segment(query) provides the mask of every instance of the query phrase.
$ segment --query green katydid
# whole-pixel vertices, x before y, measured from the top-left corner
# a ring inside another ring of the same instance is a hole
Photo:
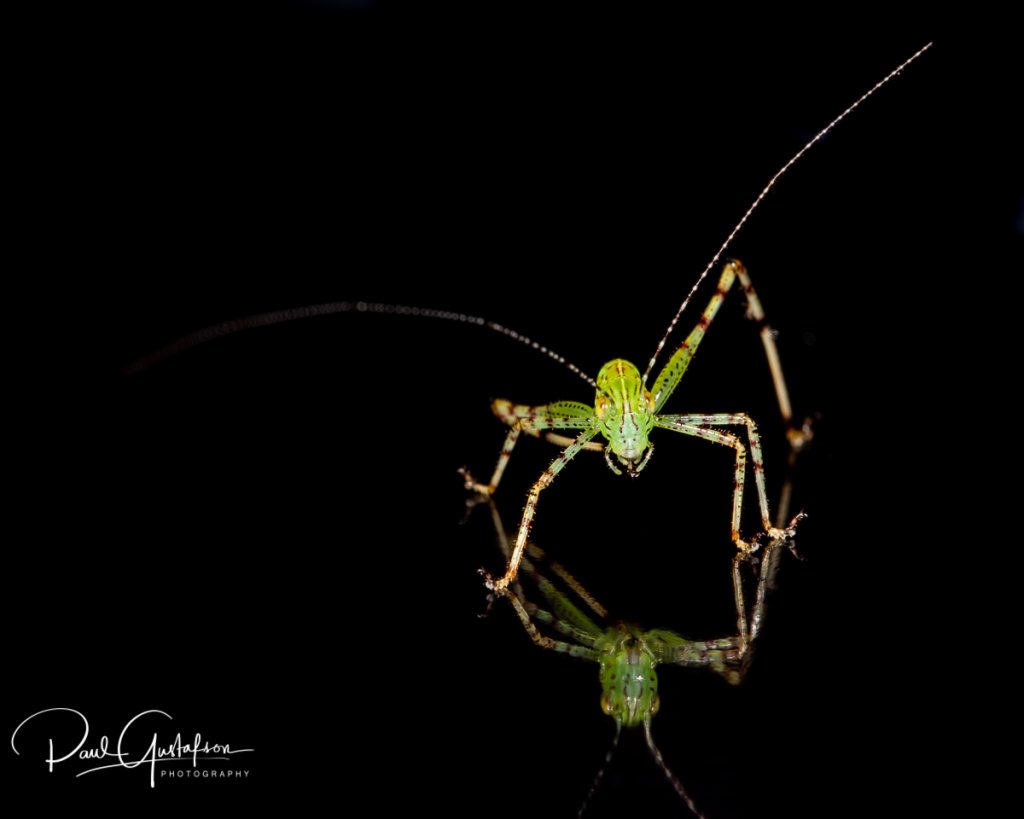
[[[477,483],[466,473],[467,488],[489,497],[496,490],[519,435],[523,432],[566,446],[530,488],[512,552],[504,575],[496,580],[483,571],[488,589],[504,591],[517,574],[541,493],[580,451],[587,448],[603,450],[607,464],[614,473],[635,477],[647,466],[654,449],[648,437],[654,428],[663,428],[735,448],[736,453],[731,535],[740,553],[755,553],[763,540],[790,540],[794,527],[781,528],[771,525],[759,436],[752,418],[743,413],[689,414],[661,414],[661,410],[676,389],[706,331],[735,282],[739,281],[748,301],[748,315],[761,324],[761,336],[773,377],[781,413],[789,428],[789,441],[794,452],[809,440],[810,426],[793,427],[791,408],[771,328],[765,322],[764,313],[745,268],[737,260],[726,261],[715,292],[696,325],[648,387],[649,378],[663,348],[694,293],[753,212],[784,173],[852,111],[932,46],[930,42],[884,77],[823,128],[769,180],[704,269],[671,320],[643,374],[631,362],[616,358],[603,366],[593,384],[597,392],[594,406],[567,401],[532,407],[496,400],[493,410],[510,428],[489,484]],[[754,539],[745,540],[740,531],[747,447],[752,459],[763,530]],[[737,437],[716,428],[738,426],[747,429],[747,446]],[[574,440],[555,434],[551,430],[581,430]],[[606,443],[592,442],[600,434]]]
[[[811,437],[808,424],[795,425],[772,331],[743,265],[733,259],[724,264],[716,291],[692,331],[647,388],[650,376],[668,339],[699,286],[722,257],[743,225],[784,173],[852,111],[932,46],[930,42],[883,78],[822,129],[781,167],[750,205],[695,282],[666,329],[644,373],[623,358],[607,362],[594,380],[556,353],[502,325],[473,316],[446,311],[372,303],[346,301],[273,312],[227,322],[187,336],[126,368],[125,373],[137,372],[193,346],[242,330],[314,316],[353,311],[422,316],[475,324],[503,334],[536,349],[568,367],[597,391],[594,406],[571,400],[533,407],[498,400],[492,409],[510,428],[490,481],[482,485],[465,472],[466,487],[488,497],[496,490],[518,437],[523,431],[565,447],[530,488],[506,572],[497,580],[485,574],[487,587],[501,592],[514,579],[525,548],[541,492],[550,485],[556,475],[583,449],[603,451],[610,470],[635,477],[648,465],[654,449],[648,437],[656,426],[734,448],[735,460],[731,537],[741,553],[755,553],[763,542],[791,538],[792,527],[771,526],[760,443],[755,422],[745,413],[665,414],[661,412],[689,366],[699,344],[727,294],[738,280],[748,302],[748,315],[761,324],[761,336],[772,373],[782,417],[789,427],[789,442],[794,452]],[[763,530],[746,540],[740,531],[748,446],[753,466]],[[724,427],[744,427],[748,442],[744,443],[738,435],[720,430]],[[559,430],[579,430],[574,438],[557,434]]]

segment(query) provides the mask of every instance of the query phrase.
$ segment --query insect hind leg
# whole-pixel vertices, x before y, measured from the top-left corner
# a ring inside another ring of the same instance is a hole
[[[792,451],[800,451],[812,438],[811,417],[806,418],[799,424],[794,423],[788,389],[783,371],[776,341],[777,332],[768,324],[764,310],[745,266],[738,259],[731,259],[727,261],[732,267],[743,291],[747,304],[747,318],[758,323],[760,336],[769,366],[779,407],[780,413],[787,428],[787,437]]]

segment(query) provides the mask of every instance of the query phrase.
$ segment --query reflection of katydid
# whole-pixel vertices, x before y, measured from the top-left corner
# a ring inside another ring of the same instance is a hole
[[[654,452],[648,437],[653,428],[659,427],[735,448],[736,453],[731,535],[741,554],[756,552],[762,541],[791,539],[794,528],[779,529],[771,525],[765,486],[760,443],[754,422],[744,413],[688,414],[663,414],[659,413],[678,385],[707,329],[737,278],[748,300],[748,315],[762,325],[762,339],[770,365],[782,416],[790,428],[789,441],[795,451],[807,440],[810,430],[791,427],[792,413],[772,333],[743,265],[733,259],[725,263],[716,291],[697,324],[655,379],[652,388],[648,389],[648,379],[669,336],[694,293],[756,207],[776,182],[801,156],[853,110],[930,47],[929,43],[881,80],[818,133],[775,174],[741,218],[699,277],[673,318],[642,376],[635,364],[616,358],[603,366],[593,384],[597,391],[594,407],[576,402],[561,402],[540,406],[515,405],[507,401],[496,401],[492,409],[510,428],[490,482],[482,485],[466,474],[467,488],[488,496],[494,493],[520,433],[524,432],[566,446],[530,488],[505,575],[495,580],[485,573],[487,587],[500,592],[517,576],[541,492],[549,486],[559,472],[584,448],[603,449],[608,467],[617,474],[639,475]],[[740,532],[747,446],[735,435],[714,428],[745,427],[754,471],[763,531],[751,540],[744,540]],[[551,430],[580,430],[574,439],[555,434]],[[603,444],[592,442],[599,434],[607,441]]]
[[[644,630],[629,624],[614,621],[602,628],[592,617],[608,621],[607,612],[560,564],[549,560],[535,544],[528,542],[520,563],[519,578],[525,577],[545,599],[547,609],[528,599],[518,578],[497,594],[508,598],[530,639],[541,647],[600,663],[601,709],[616,721],[614,740],[580,810],[581,816],[598,786],[617,745],[622,727],[643,726],[646,742],[656,762],[674,789],[696,816],[703,817],[679,779],[669,769],[651,734],[651,722],[659,707],[657,665],[672,665],[710,668],[735,685],[741,682],[751,660],[753,645],[763,625],[765,602],[786,537],[769,540],[759,558],[740,552],[733,557],[733,580],[737,614],[737,635],[695,642],[667,629]],[[747,581],[756,583],[755,602],[748,612],[744,594],[744,571],[759,562],[761,568]],[[510,549],[494,502],[490,506],[500,545],[507,558]],[[542,633],[541,626],[559,634],[559,639]],[[588,613],[570,599],[568,593],[574,593]]]

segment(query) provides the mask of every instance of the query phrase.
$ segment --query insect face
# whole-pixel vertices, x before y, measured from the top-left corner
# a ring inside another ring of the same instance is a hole
[[[654,423],[654,403],[651,395],[646,389],[636,365],[622,359],[614,359],[603,366],[597,377],[598,388],[595,409],[601,432],[608,442],[606,453],[610,450],[628,474],[635,477],[646,465],[652,450],[648,438]],[[609,467],[617,474],[622,474],[608,456]]]

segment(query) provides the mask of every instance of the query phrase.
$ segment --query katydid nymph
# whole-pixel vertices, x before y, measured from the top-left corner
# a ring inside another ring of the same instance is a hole
[[[488,588],[501,592],[515,579],[535,517],[540,495],[569,462],[583,449],[601,451],[611,471],[636,477],[650,464],[654,449],[649,436],[655,428],[670,430],[735,449],[734,484],[729,534],[740,553],[755,554],[765,542],[792,539],[792,526],[772,526],[767,496],[760,440],[754,420],[745,412],[668,414],[662,412],[692,361],[698,347],[728,293],[739,285],[747,300],[749,317],[758,322],[783,421],[787,424],[790,447],[794,453],[811,438],[808,423],[795,422],[773,335],[745,267],[734,259],[723,263],[717,287],[696,325],[655,376],[654,369],[681,316],[705,278],[719,263],[731,242],[779,179],[812,147],[861,104],[931,47],[930,42],[894,69],[825,126],[775,173],[750,205],[693,284],[668,325],[644,371],[620,357],[607,362],[594,379],[556,353],[507,327],[478,317],[439,310],[352,301],[338,302],[273,312],[226,322],[183,338],[125,369],[135,373],[183,350],[241,330],[309,317],[344,312],[390,313],[436,318],[482,326],[534,348],[569,368],[596,392],[593,405],[568,400],[537,406],[518,405],[504,399],[493,402],[494,413],[510,427],[491,478],[483,484],[464,471],[465,487],[477,496],[491,496],[497,489],[514,446],[522,433],[546,439],[564,448],[530,487],[505,574],[495,579],[482,570]],[[748,450],[754,473],[762,530],[747,538],[741,530]],[[747,440],[732,432],[728,428],[743,428]]]
[[[502,592],[514,580],[529,536],[540,494],[579,452],[587,448],[603,450],[607,464],[614,473],[636,477],[648,465],[654,449],[648,437],[655,427],[670,430],[736,449],[731,536],[741,554],[755,553],[763,541],[792,540],[793,524],[783,529],[772,525],[767,497],[759,436],[753,420],[746,413],[664,414],[660,412],[679,384],[707,330],[735,282],[739,281],[748,303],[748,316],[761,324],[761,337],[772,373],[781,414],[789,429],[788,436],[792,452],[796,452],[811,437],[809,423],[794,426],[789,398],[772,332],[743,264],[731,259],[724,264],[716,290],[696,325],[648,387],[649,378],[668,339],[701,282],[715,266],[743,225],[783,174],[851,112],[931,47],[930,42],[890,72],[824,127],[779,169],[757,196],[703,270],[669,324],[643,374],[633,363],[615,358],[604,365],[592,385],[597,390],[594,407],[573,401],[530,407],[496,400],[493,411],[511,427],[489,483],[477,483],[467,473],[466,488],[489,497],[497,488],[515,443],[522,431],[566,446],[530,488],[505,575],[495,579],[483,571],[487,588]],[[748,445],[753,466],[763,529],[752,539],[743,539],[740,527]],[[747,445],[736,435],[720,431],[721,427],[745,427]],[[559,435],[554,430],[580,430],[573,440]],[[606,442],[594,444],[593,439],[600,435]]]

